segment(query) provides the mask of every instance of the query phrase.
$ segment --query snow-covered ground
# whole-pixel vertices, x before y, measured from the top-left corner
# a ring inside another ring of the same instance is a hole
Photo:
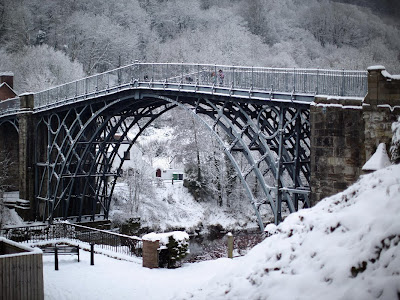
[[[400,292],[400,165],[395,165],[362,177],[358,182],[343,192],[322,201],[315,207],[292,214],[276,228],[275,233],[250,251],[246,256],[232,260],[224,259],[190,264],[186,264],[181,268],[171,270],[142,268],[139,262],[130,262],[112,259],[101,255],[96,255],[95,266],[90,266],[88,253],[84,253],[81,263],[76,262],[76,258],[62,257],[60,261],[60,271],[54,271],[53,257],[44,257],[44,274],[46,299],[242,299],[397,299]]]
[[[227,270],[233,266],[233,261],[226,258],[217,260],[193,264],[187,264],[178,269],[153,269],[143,268],[140,262],[131,262],[119,260],[96,254],[94,258],[94,266],[90,266],[90,252],[81,251],[80,263],[75,256],[59,256],[59,271],[54,271],[54,256],[44,256],[44,279],[45,299],[52,300],[76,300],[83,299],[92,300],[111,299],[120,300],[127,299],[150,300],[173,299],[183,291],[191,291],[208,281],[214,276]]]

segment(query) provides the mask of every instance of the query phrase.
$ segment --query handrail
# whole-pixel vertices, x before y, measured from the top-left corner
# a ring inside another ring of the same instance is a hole
[[[19,97],[16,97],[8,99],[1,101],[0,102],[0,116],[10,115],[11,114],[15,114],[19,112],[20,108],[20,104]]]
[[[225,65],[185,63],[142,63],[136,62],[131,64],[46,89],[34,94],[34,110],[41,110],[100,95],[104,95],[125,88],[132,88],[135,82],[148,82],[148,88],[152,88],[154,84],[163,84],[164,88],[168,90],[168,84],[179,84],[179,88],[184,86],[191,90],[197,91],[200,87],[204,87],[203,91],[213,90],[218,87],[219,91],[232,96],[232,91],[245,91],[251,96],[255,90],[272,94],[287,93],[291,94],[340,96],[359,97],[365,97],[367,90],[367,71],[362,71],[323,69],[254,67]],[[0,117],[20,112],[19,98],[17,97],[0,102]],[[219,75],[218,70],[223,70],[224,76],[222,80]]]
[[[125,66],[60,85],[35,93],[35,109],[45,109],[49,106],[68,103],[74,101],[112,92],[122,88],[131,88],[135,82],[149,82],[149,87],[153,83],[177,83],[188,86],[201,86],[210,88],[219,87],[226,90],[247,90],[270,91],[276,93],[282,93],[339,96],[364,97],[367,92],[367,71],[291,68],[277,68],[255,67],[185,63],[134,63]],[[223,80],[219,75],[219,70],[223,70],[224,76]]]
[[[81,225],[64,222],[60,223],[22,226],[22,227],[13,226],[0,229],[0,235],[17,242],[23,242],[32,243],[46,241],[51,241],[61,239],[68,239],[91,243],[95,243],[97,247],[114,251],[114,252],[121,253],[133,256],[141,256],[142,242],[141,238],[134,236],[130,236],[104,230],[97,229]]]

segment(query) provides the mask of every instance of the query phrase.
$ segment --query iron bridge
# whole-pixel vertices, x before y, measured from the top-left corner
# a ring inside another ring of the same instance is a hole
[[[367,92],[367,74],[363,71],[267,68],[193,64],[155,63],[136,63],[52,88],[34,94],[33,116],[34,122],[35,215],[37,219],[51,221],[55,218],[67,219],[73,217],[78,221],[88,215],[92,221],[100,217],[107,219],[114,188],[126,158],[118,152],[121,144],[127,144],[129,150],[148,126],[156,119],[171,109],[178,107],[184,109],[207,127],[221,145],[236,171],[248,200],[252,205],[261,231],[267,221],[265,211],[272,212],[276,224],[281,222],[283,204],[290,213],[304,207],[310,207],[310,137],[309,108],[316,95],[347,96],[364,97]],[[0,102],[0,123],[8,121],[18,130],[18,115],[22,112],[18,98]],[[247,163],[244,168],[240,162],[243,157]],[[219,75],[219,69],[224,73],[223,81]],[[136,132],[133,137],[127,132]],[[111,168],[117,162],[118,168]]]

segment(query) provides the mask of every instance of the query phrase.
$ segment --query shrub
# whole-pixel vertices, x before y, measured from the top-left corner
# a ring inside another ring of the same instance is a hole
[[[175,268],[179,266],[178,264],[189,252],[189,236],[186,232],[178,231],[167,233],[151,233],[146,235],[142,237],[143,240],[154,241],[159,240],[159,267]]]

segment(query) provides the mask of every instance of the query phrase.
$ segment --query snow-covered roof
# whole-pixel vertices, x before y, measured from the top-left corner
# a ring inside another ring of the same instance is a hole
[[[386,147],[385,143],[380,143],[382,144],[379,144],[377,149],[370,159],[366,162],[362,168],[363,171],[375,171],[386,167],[390,165],[392,165],[391,164],[390,160],[386,151]]]
[[[399,80],[400,80],[400,75],[392,75],[385,70],[382,70],[381,74],[386,78],[390,79]]]
[[[385,70],[386,68],[382,65],[374,65],[376,66],[371,66],[367,68],[368,71],[373,70]]]
[[[42,251],[38,248],[34,248],[27,245],[24,245],[5,238],[4,237],[0,237],[0,243],[6,243],[17,249],[22,250],[21,252],[18,252],[6,254],[3,254],[0,256],[5,257],[10,257],[24,255],[35,253],[42,253]]]
[[[9,71],[2,71],[1,73],[0,71],[0,76],[14,76],[14,73]]]

